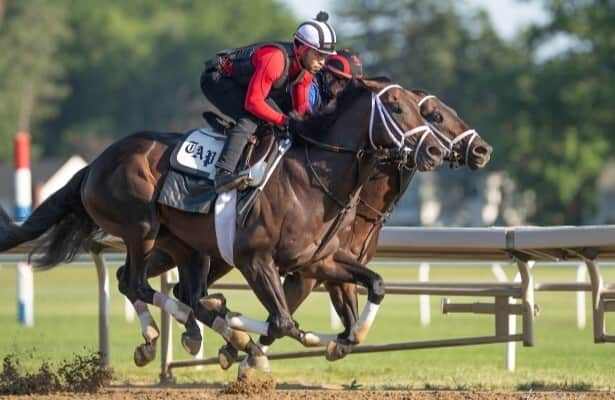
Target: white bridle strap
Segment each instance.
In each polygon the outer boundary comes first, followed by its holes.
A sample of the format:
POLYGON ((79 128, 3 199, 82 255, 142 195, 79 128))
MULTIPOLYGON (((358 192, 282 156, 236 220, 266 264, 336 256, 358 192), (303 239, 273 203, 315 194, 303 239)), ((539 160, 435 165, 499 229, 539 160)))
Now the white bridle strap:
MULTIPOLYGON (((465 159, 467 162, 469 154, 469 150, 473 141, 479 136, 475 129, 469 129, 465 131, 453 139, 448 138, 448 136, 443 133, 432 124, 428 122, 427 123, 435 135, 438 142, 445 150, 449 154, 453 152, 454 145, 464 140, 466 137, 471 136, 469 140, 466 149, 465 159)), ((418 103, 419 110, 425 101, 432 98, 437 98, 433 95, 427 95, 421 99, 418 103)))
POLYGON ((399 85, 393 84, 385 87, 377 93, 372 93, 369 132, 369 137, 372 148, 376 149, 377 147, 374 142, 373 137, 373 129, 375 112, 377 111, 380 119, 389 137, 399 148, 403 147, 406 139, 416 134, 423 133, 415 150, 415 160, 419 149, 427 135, 428 134, 433 133, 428 125, 421 125, 407 131, 403 132, 380 99, 380 96, 393 88, 397 88, 404 89, 399 85), (392 129, 398 134, 396 136, 392 130, 392 129))
POLYGON ((425 101, 431 98, 435 98, 437 96, 432 95, 428 95, 424 97, 418 102, 418 106, 420 108, 425 101))

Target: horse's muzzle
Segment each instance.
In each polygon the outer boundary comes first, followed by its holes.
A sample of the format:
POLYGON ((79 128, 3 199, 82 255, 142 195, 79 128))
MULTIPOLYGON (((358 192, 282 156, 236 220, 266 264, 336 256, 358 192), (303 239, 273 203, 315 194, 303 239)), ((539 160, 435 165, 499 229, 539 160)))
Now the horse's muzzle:
POLYGON ((482 168, 490 161, 491 155, 493 151, 493 147, 482 140, 480 140, 473 144, 470 150, 469 155, 468 165, 472 170, 476 170, 482 168))
POLYGON ((420 152, 417 158, 417 167, 419 171, 429 171, 433 170, 441 165, 444 161, 444 153, 441 147, 434 145, 430 145, 426 147, 425 146, 425 150, 420 152))

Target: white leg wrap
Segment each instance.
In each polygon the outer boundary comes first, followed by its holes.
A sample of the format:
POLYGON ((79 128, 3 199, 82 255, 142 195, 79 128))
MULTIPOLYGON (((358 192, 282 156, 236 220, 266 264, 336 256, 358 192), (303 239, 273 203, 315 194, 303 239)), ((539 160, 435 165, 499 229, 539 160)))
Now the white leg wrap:
POLYGON ((141 325, 142 333, 145 339, 149 342, 153 341, 159 336, 159 332, 155 322, 145 302, 138 300, 134 303, 134 307, 136 311, 141 325))
POLYGON ((154 295, 153 302, 154 304, 170 314, 178 321, 183 324, 188 320, 189 314, 184 308, 179 306, 179 303, 175 300, 161 293, 157 292, 154 295))
POLYGON ((363 341, 366 337, 368 332, 372 325, 379 309, 379 305, 372 303, 368 301, 364 308, 362 313, 358 321, 354 325, 351 330, 349 338, 350 340, 355 341, 359 343, 363 341))
POLYGON ((266 354, 268 352, 269 348, 269 346, 268 345, 264 345, 259 341, 257 344, 263 353, 266 354))
POLYGON ((218 333, 224 338, 228 340, 232 334, 231 329, 225 319, 224 319, 220 317, 216 317, 212 324, 212 329, 218 333))
POLYGON ((236 329, 248 332, 259 334, 264 336, 268 335, 269 323, 262 321, 257 320, 247 317, 239 315, 230 316, 232 317, 227 316, 227 321, 230 327, 236 329))

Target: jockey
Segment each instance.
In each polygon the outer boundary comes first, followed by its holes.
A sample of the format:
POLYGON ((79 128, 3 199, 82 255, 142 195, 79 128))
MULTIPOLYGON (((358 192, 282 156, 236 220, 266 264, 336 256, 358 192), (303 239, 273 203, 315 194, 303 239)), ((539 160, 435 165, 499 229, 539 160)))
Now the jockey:
POLYGON ((279 42, 268 42, 235 49, 221 51, 205 64, 205 70, 201 76, 201 88, 207 100, 206 111, 211 111, 236 122, 227 132, 226 142, 216 165, 215 189, 218 193, 229 190, 239 185, 244 178, 234 173, 249 136, 263 121, 278 127, 283 135, 288 135, 289 116, 281 112, 273 97, 284 92, 292 85, 291 95, 293 109, 300 116, 309 110, 308 96, 313 75, 323 67, 326 56, 335 54, 336 35, 332 27, 327 23, 328 15, 324 12, 320 12, 315 20, 309 20, 300 24, 294 34, 293 43, 279 42))
POLYGON ((348 49, 344 49, 333 55, 328 56, 321 71, 315 74, 310 90, 309 95, 310 111, 314 113, 324 108, 341 93, 351 79, 359 78, 363 78, 363 69, 361 60, 356 53, 352 53, 348 49))

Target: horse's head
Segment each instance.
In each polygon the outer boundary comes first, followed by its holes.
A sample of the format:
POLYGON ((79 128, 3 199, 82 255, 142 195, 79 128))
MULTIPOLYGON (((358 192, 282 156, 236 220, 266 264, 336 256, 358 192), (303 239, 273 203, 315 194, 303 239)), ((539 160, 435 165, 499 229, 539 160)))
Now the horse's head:
POLYGON ((425 124, 413 95, 400 86, 383 79, 358 79, 357 82, 371 92, 371 107, 369 125, 369 138, 371 146, 375 148, 396 148, 404 152, 409 153, 417 168, 421 171, 432 170, 442 164, 445 155, 441 145, 429 126, 425 124))
POLYGON ((409 91, 410 95, 415 96, 421 115, 441 141, 443 147, 447 154, 445 159, 451 162, 451 165, 459 165, 466 164, 470 169, 474 170, 482 168, 487 164, 490 159, 493 148, 472 129, 459 117, 456 111, 444 103, 436 97, 420 90, 409 91))

